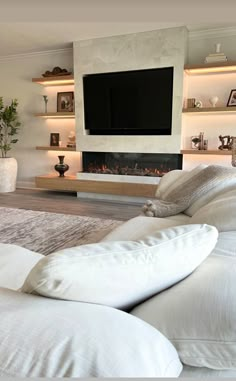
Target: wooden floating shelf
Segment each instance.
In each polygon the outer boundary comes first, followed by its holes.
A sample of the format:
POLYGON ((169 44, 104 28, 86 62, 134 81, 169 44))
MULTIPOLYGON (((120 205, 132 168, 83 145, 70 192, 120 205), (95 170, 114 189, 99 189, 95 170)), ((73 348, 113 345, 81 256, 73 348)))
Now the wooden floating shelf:
POLYGON ((45 86, 57 86, 74 85, 74 79, 73 75, 65 75, 63 76, 56 76, 48 77, 34 78, 33 77, 32 82, 45 86))
POLYGON ((73 112, 51 112, 49 113, 36 113, 35 116, 38 117, 49 119, 50 118, 54 119, 61 118, 65 119, 68 118, 75 118, 75 113, 73 112))
POLYGON ((236 72, 236 61, 228 61, 223 63, 221 62, 208 63, 200 65, 185 65, 184 69, 187 74, 191 75, 208 74, 221 73, 225 73, 236 72))
POLYGON ((76 148, 74 147, 57 146, 36 146, 36 150, 40 150, 55 151, 76 151, 76 148))
POLYGON ((200 155, 232 155, 232 151, 230 150, 197 150, 191 149, 189 150, 181 150, 180 152, 183 154, 200 155))
POLYGON ((138 197, 155 197, 155 193, 157 188, 157 184, 144 184, 130 183, 118 182, 106 181, 84 180, 80 180, 73 176, 58 177, 57 175, 50 175, 38 176, 35 179, 36 187, 41 188, 53 190, 63 190, 68 191, 98 193, 107 194, 122 195, 138 197))
POLYGON ((212 108, 214 107, 204 108, 186 108, 182 110, 183 113, 194 114, 196 114, 195 115, 199 113, 199 114, 203 113, 207 114, 222 113, 235 113, 236 111, 236 107, 232 106, 233 107, 218 107, 212 108))

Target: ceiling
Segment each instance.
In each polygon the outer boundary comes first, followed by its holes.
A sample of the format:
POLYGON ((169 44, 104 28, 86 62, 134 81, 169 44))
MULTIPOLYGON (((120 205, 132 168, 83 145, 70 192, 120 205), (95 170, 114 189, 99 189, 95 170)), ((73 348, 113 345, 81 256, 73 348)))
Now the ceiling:
POLYGON ((185 25, 191 31, 229 27, 236 27, 235 19, 235 0, 225 0, 219 4, 216 0, 213 8, 211 0, 199 0, 194 3, 189 0, 64 0, 42 0, 38 1, 26 0, 0 0, 1 4, 0 21, 0 57, 73 47, 72 46, 73 41, 99 37, 139 32, 185 25), (211 3, 208 7, 207 2, 211 3))

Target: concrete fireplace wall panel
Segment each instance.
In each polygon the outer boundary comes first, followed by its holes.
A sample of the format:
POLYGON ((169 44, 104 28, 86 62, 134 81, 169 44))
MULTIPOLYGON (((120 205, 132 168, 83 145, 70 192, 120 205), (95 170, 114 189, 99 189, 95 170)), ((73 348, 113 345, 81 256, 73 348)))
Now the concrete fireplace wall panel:
POLYGON ((101 38, 74 42, 74 63, 76 118, 77 146, 78 151, 117 152, 168 153, 179 153, 181 146, 181 114, 183 99, 183 69, 186 55, 187 37, 187 29, 184 27, 165 29, 147 32, 101 38), (172 117, 172 136, 111 136, 107 135, 103 136, 87 135, 84 126, 83 91, 82 78, 86 74, 100 73, 165 67, 174 66, 173 100, 172 117))

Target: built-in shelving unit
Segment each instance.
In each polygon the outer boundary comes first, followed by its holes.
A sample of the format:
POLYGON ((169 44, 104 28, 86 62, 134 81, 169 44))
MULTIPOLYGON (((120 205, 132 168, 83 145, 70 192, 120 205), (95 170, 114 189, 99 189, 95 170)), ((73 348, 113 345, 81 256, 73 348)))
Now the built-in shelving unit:
POLYGON ((34 78, 33 77, 32 82, 45 86, 61 86, 74 85, 74 79, 73 75, 65 75, 61 76, 57 75, 59 76, 44 77, 38 78, 34 78))
POLYGON ((54 119, 61 118, 65 119, 70 118, 75 118, 75 113, 73 112, 51 112, 47 113, 34 113, 35 117, 39 117, 49 119, 54 119))
MULTIPOLYGON (((184 70, 187 75, 185 80, 189 82, 187 87, 189 96, 186 93, 186 98, 191 98, 195 96, 196 100, 198 100, 197 96, 209 94, 205 98, 205 100, 214 95, 220 96, 210 88, 211 80, 215 82, 219 78, 221 88, 230 94, 230 90, 235 87, 229 87, 231 82, 231 77, 227 76, 223 77, 222 74, 233 74, 235 79, 236 69, 236 61, 228 61, 226 62, 219 62, 194 65, 185 65, 184 70), (193 92, 196 85, 196 96, 193 92), (191 78, 191 76, 198 76, 198 78, 191 78), (209 76, 215 73, 214 77, 209 76), (208 75, 206 79, 202 77, 208 75), (217 78, 216 74, 221 76, 217 78)), ((213 119, 202 119, 203 123, 199 118, 199 132, 202 131, 206 132, 206 139, 208 139, 207 135, 210 135, 213 139, 212 127, 217 126, 215 131, 219 131, 219 125, 217 115, 231 115, 235 120, 235 126, 236 124, 236 107, 232 106, 226 106, 227 100, 224 93, 224 98, 220 100, 221 107, 184 108, 182 111, 183 115, 190 115, 192 117, 203 115, 208 115, 213 119), (223 102, 225 106, 221 106, 223 102)), ((231 150, 221 150, 217 149, 202 150, 186 149, 182 149, 181 152, 184 155, 232 155, 231 150)), ((184 121, 185 125, 185 138, 191 138, 191 125, 194 126, 194 132, 192 135, 196 135, 196 123, 191 119, 187 119, 184 121)), ((224 123, 222 125, 222 130, 221 134, 224 135, 232 134, 232 118, 230 117, 225 119, 224 123)), ((219 91, 219 86, 212 86, 219 91)), ((207 106, 207 102, 203 102, 203 106, 207 106)), ((219 119, 221 124, 222 119, 219 119)))
MULTIPOLYGON (((59 177, 55 174, 51 174, 53 175, 38 176, 35 178, 36 186, 42 188, 47 189, 60 190, 77 191, 78 187, 76 176, 65 175, 67 177, 59 177)), ((74 79, 73 75, 58 75, 58 76, 35 78, 32 79, 32 82, 44 86, 67 86, 74 85, 74 79)), ((35 113, 34 116, 38 118, 49 119, 75 119, 75 112, 58 112, 54 112, 40 113, 35 113)), ((43 151, 54 151, 63 152, 69 151, 71 152, 76 151, 76 147, 58 146, 50 146, 47 145, 43 146, 35 146, 36 150, 43 151)))
POLYGON ((53 151, 76 151, 76 148, 74 147, 57 146, 36 146, 36 150, 40 150, 53 151))
POLYGON ((183 154, 200 155, 232 155, 232 152, 229 150, 198 150, 190 149, 188 150, 181 150, 182 155, 183 154))

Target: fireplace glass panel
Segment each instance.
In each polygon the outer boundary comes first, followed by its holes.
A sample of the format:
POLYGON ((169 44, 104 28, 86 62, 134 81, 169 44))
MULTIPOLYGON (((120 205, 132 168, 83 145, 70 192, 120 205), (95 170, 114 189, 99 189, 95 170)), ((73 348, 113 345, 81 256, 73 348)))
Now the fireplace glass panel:
POLYGON ((159 177, 172 170, 177 169, 182 169, 182 154, 171 154, 167 153, 163 154, 145 153, 119 153, 97 152, 83 152, 83 172, 89 173, 106 174, 121 175, 144 176, 150 176, 159 177))

